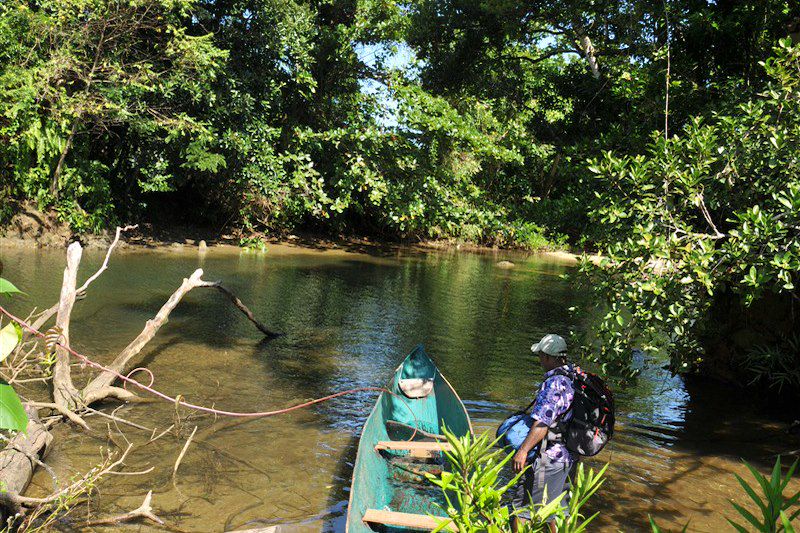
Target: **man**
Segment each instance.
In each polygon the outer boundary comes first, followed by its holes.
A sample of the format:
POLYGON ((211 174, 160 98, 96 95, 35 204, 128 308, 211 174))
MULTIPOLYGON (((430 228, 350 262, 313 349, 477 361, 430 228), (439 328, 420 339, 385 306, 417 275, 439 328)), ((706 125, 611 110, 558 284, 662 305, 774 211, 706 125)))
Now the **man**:
MULTIPOLYGON (((545 492, 547 500, 551 501, 568 490, 568 477, 576 458, 563 443, 554 426, 559 422, 568 420, 571 416, 570 408, 574 397, 574 391, 571 379, 558 371, 568 371, 566 341, 556 334, 548 334, 530 348, 537 355, 545 373, 543 382, 539 389, 531 413, 534 422, 527 436, 513 458, 513 467, 516 472, 523 470, 530 460, 533 466, 525 472, 521 483, 517 484, 512 502, 513 508, 521 511, 513 524, 515 532, 519 526, 519 519, 530 519, 529 504, 544 504, 545 492)), ((565 494, 561 501, 562 507, 566 510, 569 494, 565 494)), ((552 532, 556 531, 555 524, 551 522, 548 526, 552 532)))

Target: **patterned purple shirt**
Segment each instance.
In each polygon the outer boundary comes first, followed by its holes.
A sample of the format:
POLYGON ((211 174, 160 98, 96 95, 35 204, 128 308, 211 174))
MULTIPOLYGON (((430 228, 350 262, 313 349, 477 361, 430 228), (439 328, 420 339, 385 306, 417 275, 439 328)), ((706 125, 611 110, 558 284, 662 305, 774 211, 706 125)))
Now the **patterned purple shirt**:
MULTIPOLYGON (((555 373, 557 368, 545 373, 543 382, 539 388, 534 406, 531 411, 532 418, 548 426, 552 426, 564 414, 563 420, 571 419, 571 412, 567 413, 570 408, 574 397, 574 391, 571 380, 565 376, 555 373)), ((564 444, 548 442, 545 453, 551 462, 563 462, 571 465, 574 460, 573 454, 568 450, 564 444)), ((565 365, 559 368, 568 369, 570 365, 565 365)))

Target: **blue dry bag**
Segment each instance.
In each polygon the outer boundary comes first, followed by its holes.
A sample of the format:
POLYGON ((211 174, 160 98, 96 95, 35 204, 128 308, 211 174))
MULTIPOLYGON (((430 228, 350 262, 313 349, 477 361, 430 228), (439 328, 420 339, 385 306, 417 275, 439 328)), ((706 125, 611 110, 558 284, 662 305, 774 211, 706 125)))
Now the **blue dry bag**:
MULTIPOLYGON (((501 423, 496 432, 496 438, 500 439, 499 444, 504 447, 509 447, 518 450, 521 446, 530 431, 534 421, 531 415, 526 412, 535 404, 535 399, 522 411, 516 412, 508 417, 501 423)), ((533 457, 538 451, 538 445, 528 455, 529 458, 533 457)))
POLYGON ((501 439, 500 443, 504 446, 510 447, 514 449, 519 449, 527 436, 534 422, 533 418, 527 412, 520 412, 512 415, 505 419, 498 428, 496 433, 496 437, 501 439))

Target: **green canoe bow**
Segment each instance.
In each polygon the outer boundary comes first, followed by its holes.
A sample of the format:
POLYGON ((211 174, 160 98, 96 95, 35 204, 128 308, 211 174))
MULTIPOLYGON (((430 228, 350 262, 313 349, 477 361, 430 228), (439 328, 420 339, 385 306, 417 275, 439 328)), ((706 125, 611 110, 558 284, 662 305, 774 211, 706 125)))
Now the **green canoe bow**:
POLYGON ((374 448, 379 442, 394 441, 408 441, 413 436, 413 427, 423 431, 414 435, 413 441, 432 441, 430 434, 442 435, 444 426, 458 436, 472 433, 471 422, 462 402, 452 387, 425 352, 420 344, 405 359, 397 369, 388 387, 394 394, 381 393, 363 428, 355 461, 348 510, 346 533, 365 533, 375 531, 398 532, 418 529, 365 523, 362 519, 368 510, 387 511, 417 515, 444 515, 435 505, 441 502, 440 490, 425 480, 421 472, 441 470, 441 462, 435 459, 439 454, 435 452, 433 461, 411 458, 408 451, 391 449, 378 451, 374 448), (424 397, 412 398, 403 393, 400 388, 401 380, 414 380, 432 384, 432 390, 424 397))

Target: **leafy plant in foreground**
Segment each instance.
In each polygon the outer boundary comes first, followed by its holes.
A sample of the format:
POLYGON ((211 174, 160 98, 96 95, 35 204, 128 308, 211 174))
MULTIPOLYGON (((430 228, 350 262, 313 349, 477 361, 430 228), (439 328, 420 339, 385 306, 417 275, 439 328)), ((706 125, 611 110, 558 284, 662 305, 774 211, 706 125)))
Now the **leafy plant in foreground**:
MULTIPOLYGON (((0 430, 27 431, 28 417, 14 389, 0 377, 0 430)), ((0 329, 0 364, 4 361, 14 350, 22 338, 22 332, 19 326, 12 322, 10 322, 0 329)), ((0 295, 9 295, 21 292, 15 286, 5 279, 0 278, 0 295)))
MULTIPOLYGON (((442 490, 446 504, 442 509, 450 519, 443 520, 435 531, 439 531, 451 524, 460 532, 485 531, 495 533, 511 531, 511 524, 516 516, 502 500, 504 495, 521 479, 523 473, 518 474, 505 484, 500 483, 500 473, 513 456, 495 447, 496 442, 486 433, 476 437, 469 435, 458 437, 445 429, 444 433, 453 450, 445 453, 452 468, 451 472, 444 471, 438 476, 428 475, 428 479, 442 490)), ((547 531, 547 521, 554 521, 560 533, 581 533, 598 514, 585 518, 581 513, 581 509, 602 484, 607 465, 596 473, 591 469, 587 472, 580 463, 572 484, 572 497, 569 504, 569 515, 565 516, 561 506, 562 494, 542 505, 532 505, 530 510, 531 520, 522 522, 519 532, 534 533, 547 531)))
MULTIPOLYGON (((785 490, 791 480, 800 460, 794 462, 785 475, 782 475, 781 460, 779 456, 768 479, 745 461, 745 465, 752 474, 764 494, 758 494, 754 488, 738 475, 735 476, 743 489, 761 512, 761 517, 757 517, 740 505, 732 501, 731 503, 738 513, 757 531, 765 533, 774 533, 779 531, 794 532, 791 522, 800 515, 800 508, 792 510, 800 501, 800 491, 790 496, 784 495, 785 490)), ((729 523, 738 531, 744 533, 750 531, 748 527, 728 518, 729 523)))

